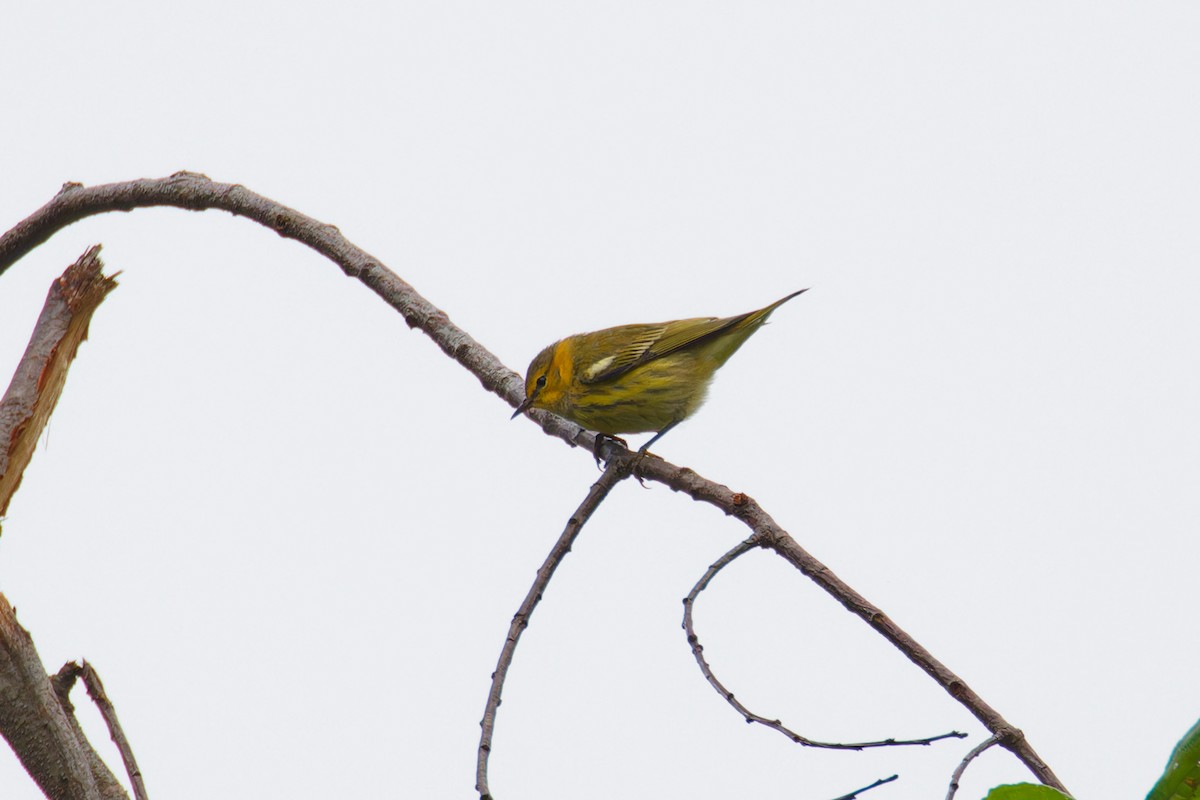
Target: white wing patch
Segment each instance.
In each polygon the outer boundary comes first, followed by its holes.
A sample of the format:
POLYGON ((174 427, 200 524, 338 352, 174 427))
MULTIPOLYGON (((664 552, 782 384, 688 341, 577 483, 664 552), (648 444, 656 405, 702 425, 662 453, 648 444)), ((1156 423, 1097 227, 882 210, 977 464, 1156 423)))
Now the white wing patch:
POLYGON ((613 362, 615 357, 610 355, 592 364, 584 371, 583 376, 584 380, 592 380, 610 366, 613 362))

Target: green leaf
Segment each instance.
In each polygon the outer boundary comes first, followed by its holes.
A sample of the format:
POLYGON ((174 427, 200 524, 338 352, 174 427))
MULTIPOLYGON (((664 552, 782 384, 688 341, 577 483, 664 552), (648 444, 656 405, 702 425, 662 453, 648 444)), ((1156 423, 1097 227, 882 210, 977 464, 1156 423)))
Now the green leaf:
POLYGON ((1039 784, 1022 783, 997 786, 990 790, 985 800, 1071 800, 1068 796, 1053 788, 1039 784))
POLYGON ((1189 800, 1200 796, 1198 789, 1200 785, 1200 720, 1185 735, 1173 750, 1163 775, 1147 795, 1147 800, 1189 800))

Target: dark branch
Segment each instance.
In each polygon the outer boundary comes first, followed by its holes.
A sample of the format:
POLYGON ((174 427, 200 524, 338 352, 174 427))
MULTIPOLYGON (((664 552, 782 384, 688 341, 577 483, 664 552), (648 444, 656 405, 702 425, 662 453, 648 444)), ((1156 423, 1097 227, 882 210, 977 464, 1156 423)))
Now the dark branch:
POLYGON ((4 596, 0 594, 0 699, 0 733, 8 742, 26 770, 50 800, 128 800, 128 796, 87 742, 69 706, 60 702, 61 683, 48 677, 28 632, 17 622, 14 611, 4 596))
POLYGON ((487 778, 487 770, 497 713, 501 700, 502 688, 518 642, 559 564, 570 551, 575 540, 586 523, 615 485, 629 474, 630 457, 619 457, 610 460, 602 474, 592 486, 584 500, 568 520, 562 533, 536 574, 535 579, 513 619, 492 679, 484 714, 480 724, 482 731, 477 757, 477 777, 476 788, 483 800, 492 800, 487 778))
MULTIPOLYGON (((514 407, 523 397, 522 381, 517 375, 379 261, 346 240, 338 230, 237 185, 215 183, 202 175, 182 172, 164 179, 148 179, 91 187, 67 183, 55 198, 0 238, 0 272, 62 228, 87 216, 142 207, 168 206, 194 210, 217 208, 257 221, 284 236, 306 244, 336 262, 346 274, 357 278, 403 315, 409 325, 425 331, 445 353, 473 373, 487 390, 496 393, 514 407)), ((716 507, 748 526, 760 543, 776 552, 887 639, 981 721, 1042 782, 1065 792, 1063 785, 1018 730, 979 697, 969 686, 885 615, 802 548, 750 498, 659 458, 644 458, 633 471, 716 507)), ((550 413, 528 412, 544 431, 573 445, 593 449, 595 436, 550 413)), ((606 457, 629 452, 613 442, 605 442, 600 450, 606 457)))
MULTIPOLYGON (((0 273, 64 227, 92 215, 148 207, 172 207, 197 211, 217 208, 250 219, 286 237, 306 245, 336 263, 344 273, 363 282, 404 317, 409 326, 425 331, 445 353, 476 375, 487 390, 494 392, 514 406, 524 394, 521 380, 468 334, 450 322, 446 314, 423 298, 415 289, 365 251, 349 242, 334 225, 325 224, 238 185, 218 183, 198 173, 180 172, 164 179, 145 179, 90 187, 68 182, 50 202, 0 237, 0 273)), ((549 426, 556 435, 577 434, 581 429, 568 423, 549 426)), ((543 414, 549 422, 553 415, 543 414)))
MULTIPOLYGON (((48 679, 28 632, 19 625, 9 604, 0 594, 0 733, 6 738, 29 774, 49 798, 127 799, 126 793, 87 741, 74 715, 68 695, 75 678, 66 669, 48 679)), ((53 283, 25 352, 0 403, 0 515, 4 512, 20 481, 63 388, 78 347, 87 336, 90 319, 101 301, 117 285, 113 279, 103 276, 98 246, 90 248, 53 283)))
POLYGON ((888 640, 998 737, 1001 745, 1010 751, 1043 783, 1069 794, 1057 777, 1028 743, 1021 731, 1010 724, 959 677, 897 625, 881 610, 840 579, 825 565, 806 551, 749 496, 703 478, 689 469, 678 467, 656 458, 643 460, 634 471, 648 479, 658 481, 699 501, 709 503, 741 521, 753 531, 753 537, 758 545, 773 550, 888 640))
POLYGON ((79 671, 88 693, 100 712, 108 728, 110 736, 117 747, 130 780, 136 800, 148 800, 143 778, 129 743, 118 720, 115 708, 106 693, 99 676, 90 663, 85 660, 79 671))
POLYGON ((684 615, 682 625, 697 664, 711 686, 749 723, 757 723, 777 731, 797 743, 809 747, 830 749, 861 750, 869 748, 918 745, 925 746, 937 741, 952 738, 965 738, 966 734, 955 731, 921 739, 901 740, 891 738, 884 740, 850 743, 837 743, 814 740, 801 735, 785 726, 777 719, 772 720, 750 711, 715 675, 705 657, 693 624, 693 611, 696 598, 704 591, 719 572, 735 560, 759 545, 753 536, 737 545, 712 564, 684 599, 684 615))
POLYGON ((899 775, 893 775, 887 778, 877 780, 865 787, 863 787, 852 792, 834 799, 835 800, 855 800, 860 794, 883 785, 897 780, 899 775))

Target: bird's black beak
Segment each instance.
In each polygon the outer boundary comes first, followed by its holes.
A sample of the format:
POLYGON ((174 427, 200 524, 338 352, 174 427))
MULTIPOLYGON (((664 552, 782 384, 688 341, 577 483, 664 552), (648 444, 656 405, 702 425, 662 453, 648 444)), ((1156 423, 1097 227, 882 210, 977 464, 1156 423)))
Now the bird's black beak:
POLYGON ((536 395, 528 397, 519 404, 510 418, 510 420, 518 417, 531 407, 536 397, 536 395))

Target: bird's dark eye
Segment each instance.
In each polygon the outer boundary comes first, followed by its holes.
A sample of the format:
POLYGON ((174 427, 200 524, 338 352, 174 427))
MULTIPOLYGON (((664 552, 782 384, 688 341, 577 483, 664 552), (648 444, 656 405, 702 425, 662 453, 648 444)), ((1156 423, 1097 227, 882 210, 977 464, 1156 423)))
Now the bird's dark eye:
POLYGON ((536 383, 536 389, 542 389, 546 384, 546 375, 543 374, 537 378, 536 383))

